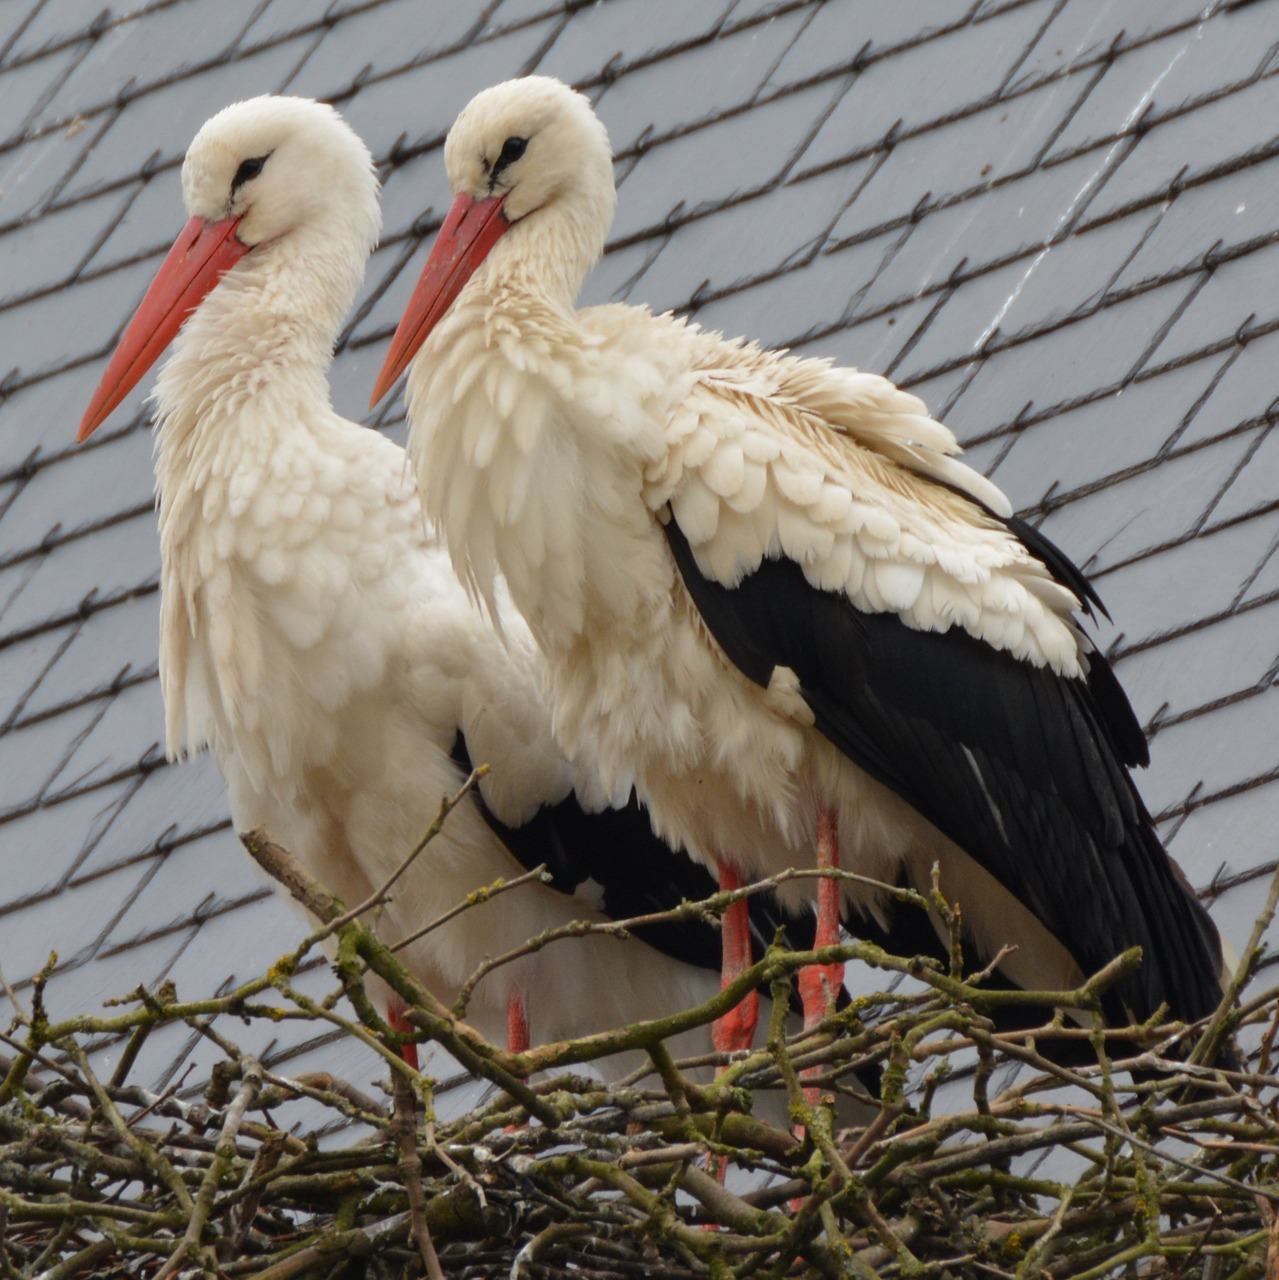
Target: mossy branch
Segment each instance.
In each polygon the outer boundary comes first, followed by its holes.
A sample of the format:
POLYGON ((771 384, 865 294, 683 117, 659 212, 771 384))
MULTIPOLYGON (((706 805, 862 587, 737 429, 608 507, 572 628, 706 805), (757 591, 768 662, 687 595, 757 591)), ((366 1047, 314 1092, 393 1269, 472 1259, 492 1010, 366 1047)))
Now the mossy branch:
MULTIPOLYGON (((366 919, 389 887, 349 909, 262 833, 247 833, 245 847, 317 917, 317 928, 269 971, 220 996, 184 1000, 172 987, 135 991, 103 1012, 51 1022, 42 997, 57 960, 45 966, 10 1032, 0 1034, 0 1280, 135 1274, 163 1280, 199 1273, 303 1280, 358 1269, 370 1277, 493 1273, 545 1280, 660 1274, 670 1280, 741 1277, 1110 1276, 1126 1269, 1157 1280, 1194 1271, 1205 1258, 1220 1275, 1261 1276, 1279 1251, 1279 1078, 1270 1071, 1279 1027, 1279 989, 1254 993, 1196 1028, 1160 1025, 1102 1030, 1063 1022, 1055 1009, 1098 1011, 1102 992, 1141 961, 1129 951, 1070 992, 995 992, 955 945, 945 966, 854 942, 795 954, 774 945, 750 971, 698 1008, 513 1055, 487 1042, 416 981, 366 919), (431 1107, 421 1127, 358 1087, 324 1074, 295 1077, 237 1047, 236 1026, 287 1018, 336 1032, 392 1078, 401 1100, 416 1091, 431 1107), (499 1093, 460 1113, 447 1088, 411 1071, 363 983, 372 972, 409 1004, 418 1039, 437 1045, 499 1093), (716 1056, 677 1061, 668 1037, 713 1020, 756 985, 772 986, 776 1013, 766 1043, 710 1079, 716 1056), (801 1036, 786 1036, 787 994, 801 965, 842 960, 882 972, 886 986, 801 1036), (174 1023, 193 1027, 220 1060, 209 1081, 161 1093, 137 1080, 149 1036, 174 1023), (1235 1029, 1256 1048, 1254 1059, 1226 1069, 1167 1057, 1169 1044, 1219 1045, 1235 1029), (623 1049, 645 1049, 651 1070, 630 1082, 549 1073, 595 1064, 623 1049), (324 999, 300 990, 295 975, 320 943, 335 947, 340 988, 324 999), (1042 1027, 998 1034, 990 1016, 1015 1005, 1044 1007, 1042 1027), (787 1098, 802 1134, 761 1118, 766 1088, 787 1098), (1093 1046, 1103 1065, 1068 1069, 1049 1058, 1053 1046, 1093 1046), (751 1191, 712 1177, 711 1162, 721 1160, 753 1176, 751 1191), (866 1068, 879 1071, 877 1098, 850 1077, 866 1068), (333 1127, 356 1122, 363 1136, 333 1145, 333 1127), (102 1044, 117 1045, 114 1071, 96 1070, 102 1044), (1054 1152, 1071 1157, 1066 1166, 1021 1163, 1054 1152), (855 1096, 865 1103, 856 1115, 834 1111, 855 1096), (893 991, 901 975, 923 984, 893 991)), ((686 917, 715 918, 736 894, 764 891, 768 882, 675 909, 686 917)), ((1243 960, 1246 972, 1258 965, 1263 924, 1243 960)), ((527 946, 559 945, 572 931, 550 931, 527 946)), ((514 879, 475 897, 519 889, 514 879)))

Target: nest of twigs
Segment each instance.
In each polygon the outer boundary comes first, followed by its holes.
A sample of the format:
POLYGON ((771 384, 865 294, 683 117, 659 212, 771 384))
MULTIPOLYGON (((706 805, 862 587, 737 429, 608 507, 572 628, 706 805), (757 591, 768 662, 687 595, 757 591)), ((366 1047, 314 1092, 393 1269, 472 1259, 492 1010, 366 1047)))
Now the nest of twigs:
MULTIPOLYGON (((314 935, 260 978, 220 997, 182 1001, 172 989, 133 993, 105 1014, 49 1023, 38 978, 5 1042, 0 1089, 0 1276, 66 1280, 81 1276, 430 1277, 1023 1276, 1258 1276, 1279 1274, 1279 1113, 1270 1053, 1279 1018, 1279 991, 1239 1001, 1276 903, 1277 880, 1229 999, 1206 1027, 1140 1026, 1118 1033, 1063 1025, 1051 1007, 1096 1008, 1096 994, 1138 957, 1122 957, 1077 992, 1031 996, 986 990, 957 955, 949 970, 857 944, 800 954, 773 949, 749 975, 699 1010, 513 1056, 479 1038, 419 986, 362 922, 370 902, 348 912, 278 847, 256 834, 245 845, 322 923, 314 935), (771 987, 780 1010, 799 965, 838 958, 873 966, 885 989, 857 999, 809 1035, 787 1039, 779 1019, 765 1047, 699 1086, 666 1049, 663 1038, 722 1014, 752 983, 771 987), (358 1038, 381 1056, 393 1083, 379 1099, 331 1077, 276 1075, 234 1042, 243 1021, 287 1017, 358 1038), (437 1115, 438 1081, 410 1070, 362 985, 371 970, 411 1003, 418 1032, 492 1087, 485 1102, 453 1120, 437 1115), (223 1058, 202 1091, 154 1094, 129 1079, 141 1044, 157 1027, 183 1022, 217 1045, 223 1058), (336 943, 338 991, 318 1002, 294 985, 298 970, 320 942, 336 943), (622 1047, 647 1051, 648 1074, 610 1086, 573 1071, 622 1047), (1044 1002, 1044 1025, 1032 1032, 996 1035, 990 1016, 1001 1001, 1044 1002), (795 1133, 751 1116, 752 1097, 767 1086, 784 1092, 795 1133), (831 1100, 864 1096, 874 1077, 878 1094, 860 1127, 840 1128, 831 1100), (1255 1048, 1245 1072, 1203 1066, 1239 1031, 1255 1048), (1043 1055, 1070 1037, 1092 1041, 1093 1065, 1067 1070, 1043 1055), (88 1050, 111 1036, 122 1046, 111 1079, 95 1074, 88 1050), (349 1125, 336 1146, 315 1139, 336 1121, 349 1125)), ((732 894, 684 910, 720 913, 732 894)))

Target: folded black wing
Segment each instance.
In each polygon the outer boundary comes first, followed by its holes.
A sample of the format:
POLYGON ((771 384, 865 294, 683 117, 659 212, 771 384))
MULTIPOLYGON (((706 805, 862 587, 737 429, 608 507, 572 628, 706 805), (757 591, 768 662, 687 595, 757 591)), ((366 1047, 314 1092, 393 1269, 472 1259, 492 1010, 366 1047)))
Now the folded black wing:
MULTIPOLYGON (((844 596, 812 587, 798 563, 771 558, 732 589, 704 575, 674 517, 663 526, 682 579, 702 617, 726 656, 752 681, 766 686, 777 665, 794 670, 818 728, 845 756, 908 802, 1028 906, 1089 973, 1129 946, 1143 946, 1142 970, 1113 990, 1106 1015, 1126 1022, 1125 1008, 1144 1019, 1165 1001, 1179 1018, 1199 1018, 1220 1000, 1220 948, 1215 928, 1165 853, 1124 766, 1144 759, 1145 744, 1131 708, 1102 655, 1093 654, 1087 679, 1067 679, 994 649, 957 628, 943 634, 910 629, 896 615, 860 613, 844 596)), ((1096 600, 1079 571, 1040 535, 1032 534, 1030 550, 1086 601, 1096 600)))
MULTIPOLYGON (((648 815, 633 793, 626 807, 590 812, 582 807, 573 791, 562 801, 541 807, 529 821, 517 827, 507 825, 492 812, 477 789, 475 795, 483 818, 519 864, 528 869, 545 865, 555 890, 599 903, 604 913, 615 921, 668 911, 684 901, 702 901, 718 891, 717 883, 705 868, 673 849, 654 833, 648 815)), ((638 925, 633 935, 666 955, 697 967, 719 970, 721 966, 720 930, 702 920, 638 925)), ((785 930, 784 944, 797 951, 812 945, 813 927, 808 916, 790 917, 771 894, 761 893, 749 898, 753 948, 758 960, 779 929, 785 930)), ((473 766, 463 734, 458 731, 452 755, 459 767, 468 775, 473 766)))

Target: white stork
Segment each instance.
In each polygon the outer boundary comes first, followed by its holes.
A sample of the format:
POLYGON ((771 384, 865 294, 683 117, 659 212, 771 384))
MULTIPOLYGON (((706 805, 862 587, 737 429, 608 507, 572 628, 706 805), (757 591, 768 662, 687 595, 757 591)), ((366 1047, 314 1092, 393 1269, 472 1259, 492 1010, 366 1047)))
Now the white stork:
MULTIPOLYGON (((78 432, 82 441, 101 423, 172 341, 174 350, 158 378, 156 464, 162 559, 160 666, 171 758, 209 745, 225 780, 236 828, 265 827, 348 902, 362 901, 384 883, 476 761, 493 765, 477 801, 460 807, 394 891, 380 931, 393 942, 456 906, 474 889, 545 861, 565 892, 531 883, 466 912, 405 950, 408 966, 448 1002, 486 956, 504 954, 550 926, 661 910, 715 891, 712 878, 661 843, 635 802, 610 807, 587 760, 569 765, 553 744, 539 655, 521 618, 497 598, 503 640, 466 598, 442 547, 428 539, 404 452, 392 442, 335 414, 324 375, 342 319, 353 301, 381 223, 376 183, 369 151, 332 108, 299 98, 261 97, 229 106, 204 125, 188 151, 182 173, 188 221, 122 338, 78 432)), ((490 1039, 506 1034, 513 1049, 659 1016, 705 1001, 718 989, 719 940, 713 927, 694 923, 654 927, 640 943, 597 936, 561 942, 493 972, 477 986, 469 1017, 490 1039)), ((684 1037, 684 1051, 708 1049, 705 1032, 684 1037)), ((761 902, 760 932, 771 941, 773 918, 761 902)))
MULTIPOLYGON (((729 879, 817 863, 927 890, 935 863, 945 897, 960 905, 970 950, 983 962, 1013 943, 1000 971, 1018 986, 1064 990, 1135 943, 1144 949, 1141 970, 1111 989, 1105 1011, 1114 1022, 1149 1018, 1165 1001, 1176 1018, 1200 1019, 1220 1001, 1223 967, 1218 932, 1161 846, 1126 768, 1148 762, 1145 740, 1120 686, 1076 616, 1101 604, 1080 571, 1013 511, 996 486, 956 460, 957 442, 918 399, 878 376, 723 339, 681 319, 622 304, 576 311, 573 299, 603 247, 616 202, 608 137, 586 99, 550 77, 527 77, 482 92, 459 115, 444 149, 454 202, 392 343, 374 399, 409 365, 410 448, 427 514, 439 524, 469 590, 491 601, 501 574, 551 664, 556 734, 570 754, 598 750, 607 786, 634 778, 659 831, 729 879)), ((891 925, 892 901, 872 888, 848 884, 818 898, 819 939, 834 941, 842 908, 853 931, 891 925)), ((834 970, 802 985, 813 1017, 840 975, 834 970)))

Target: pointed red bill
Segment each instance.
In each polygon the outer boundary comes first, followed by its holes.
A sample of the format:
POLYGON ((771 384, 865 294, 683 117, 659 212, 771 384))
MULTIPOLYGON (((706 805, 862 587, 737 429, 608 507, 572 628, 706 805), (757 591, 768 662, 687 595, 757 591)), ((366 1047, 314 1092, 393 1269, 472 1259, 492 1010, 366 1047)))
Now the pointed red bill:
POLYGON ((179 235, 120 340, 79 427, 77 441, 83 442, 127 395, 168 346, 187 317, 216 285, 221 278, 248 250, 234 235, 240 220, 232 217, 212 223, 198 216, 190 219, 179 235))
POLYGON ((418 283, 392 339, 391 345, 374 387, 370 402, 370 409, 381 400, 410 362, 431 331, 444 315, 471 276, 511 224, 501 212, 505 194, 478 201, 463 193, 457 196, 438 234, 418 283))

